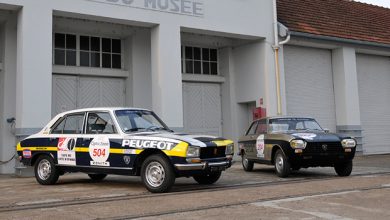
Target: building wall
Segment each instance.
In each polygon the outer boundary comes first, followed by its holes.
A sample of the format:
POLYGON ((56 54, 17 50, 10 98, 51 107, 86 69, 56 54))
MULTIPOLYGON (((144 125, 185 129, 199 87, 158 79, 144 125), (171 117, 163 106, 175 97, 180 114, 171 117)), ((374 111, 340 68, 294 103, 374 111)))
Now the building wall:
MULTIPOLYGON (((7 17, 3 26, 2 55, 3 69, 1 73, 2 90, 1 97, 1 112, 2 118, 16 117, 14 134, 8 130, 9 124, 1 121, 0 132, 2 137, 1 160, 13 155, 15 145, 17 140, 37 131, 50 120, 52 113, 52 74, 65 74, 104 77, 120 77, 126 79, 126 105, 148 108, 155 110, 169 126, 179 130, 183 128, 182 81, 180 48, 187 33, 201 39, 200 44, 207 43, 213 38, 220 55, 220 76, 216 78, 222 89, 222 105, 231 107, 222 111, 223 119, 223 135, 236 140, 245 126, 233 129, 241 120, 235 115, 244 113, 247 120, 247 108, 240 105, 246 102, 256 102, 264 96, 271 113, 275 109, 272 98, 272 88, 263 87, 262 82, 267 80, 272 81, 273 73, 273 66, 268 64, 273 61, 272 41, 272 1, 249 0, 245 1, 227 0, 180 0, 180 5, 166 5, 166 0, 135 0, 130 5, 129 1, 87 0, 35 0, 0 0, 0 8, 11 12, 0 12, 0 17, 7 17), (124 68, 117 70, 106 70, 90 68, 67 67, 53 65, 53 36, 54 32, 81 34, 90 34, 94 36, 121 37, 123 44, 123 58, 124 68), (243 75, 257 79, 242 81, 243 75), (241 16, 231 16, 238 13, 241 16)), ((0 173, 14 173, 14 163, 0 167, 0 173)))
MULTIPOLYGON (((384 124, 378 123, 372 129, 372 122, 377 121, 383 122, 384 120, 379 117, 383 108, 376 105, 368 105, 362 102, 361 96, 371 92, 371 96, 373 91, 367 91, 362 85, 369 86, 365 88, 374 88, 381 83, 373 76, 373 83, 368 84, 368 80, 361 82, 362 76, 367 77, 368 72, 380 70, 383 77, 387 79, 390 72, 386 75, 383 70, 389 67, 390 48, 383 46, 366 45, 363 43, 356 43, 344 41, 333 41, 317 39, 310 37, 293 37, 286 47, 297 46, 302 46, 302 52, 307 48, 312 48, 312 50, 326 50, 331 51, 332 61, 328 64, 333 74, 333 83, 335 106, 328 111, 336 111, 336 131, 340 133, 344 133, 356 138, 358 142, 357 150, 366 154, 379 153, 390 153, 390 147, 385 144, 378 148, 376 153, 374 149, 375 142, 369 140, 375 135, 385 142, 386 131, 380 128, 384 124), (367 62, 363 59, 357 59, 357 57, 367 57, 367 55, 376 55, 369 58, 376 57, 376 62, 367 62), (367 118, 371 118, 369 126, 364 126, 363 119, 367 122, 367 118), (358 82, 358 70, 360 70, 360 82, 358 82)), ((285 84, 289 83, 286 74, 290 74, 291 70, 286 63, 287 56, 286 52, 282 61, 282 77, 286 82, 282 84, 285 88, 285 84)), ((371 103, 382 103, 387 98, 384 92, 380 92, 370 98, 371 103)), ((286 92, 283 92, 283 105, 284 113, 287 113, 286 108, 288 101, 286 92)), ((381 91, 387 91, 383 86, 379 86, 381 91)), ((313 79, 309 76, 307 76, 309 81, 313 79)))

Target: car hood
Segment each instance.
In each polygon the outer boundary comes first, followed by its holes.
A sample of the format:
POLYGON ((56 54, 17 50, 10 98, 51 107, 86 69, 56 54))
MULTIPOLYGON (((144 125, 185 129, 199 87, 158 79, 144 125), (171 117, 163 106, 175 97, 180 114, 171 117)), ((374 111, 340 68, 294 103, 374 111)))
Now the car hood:
POLYGON ((305 140, 308 142, 338 142, 342 140, 342 139, 349 138, 349 137, 342 135, 333 133, 317 132, 307 131, 303 132, 299 131, 295 131, 288 134, 294 138, 300 138, 305 140))
POLYGON ((177 142, 179 141, 188 143, 189 145, 203 147, 223 146, 234 143, 233 142, 233 141, 219 137, 212 136, 206 135, 193 135, 181 133, 159 132, 141 132, 143 133, 139 133, 128 135, 125 137, 132 138, 137 138, 142 139, 143 137, 146 138, 161 138, 168 141, 173 142, 177 142))

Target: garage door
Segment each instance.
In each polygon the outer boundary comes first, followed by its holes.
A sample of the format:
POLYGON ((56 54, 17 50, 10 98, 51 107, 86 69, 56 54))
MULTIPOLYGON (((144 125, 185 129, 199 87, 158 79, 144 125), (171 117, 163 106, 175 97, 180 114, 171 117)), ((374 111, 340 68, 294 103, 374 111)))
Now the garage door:
POLYGON ((184 124, 184 128, 185 132, 196 134, 205 134, 218 136, 222 136, 221 126, 222 128, 221 99, 221 93, 219 84, 202 83, 183 83, 183 96, 184 124))
POLYGON ((390 58, 388 57, 375 56, 371 55, 357 55, 357 68, 360 104, 361 120, 363 132, 362 131, 363 139, 363 152, 369 154, 390 153, 390 86, 390 58))
POLYGON ((287 106, 287 112, 289 115, 300 116, 311 116, 316 118, 323 128, 329 129, 332 131, 336 131, 336 123, 335 102, 333 85, 332 62, 331 51, 329 50, 292 46, 284 46, 285 73, 287 106))
POLYGON ((65 111, 79 108, 96 107, 103 107, 124 106, 125 102, 125 84, 124 79, 113 78, 91 77, 67 76, 61 75, 53 75, 53 89, 52 112, 53 116, 57 114, 65 111))

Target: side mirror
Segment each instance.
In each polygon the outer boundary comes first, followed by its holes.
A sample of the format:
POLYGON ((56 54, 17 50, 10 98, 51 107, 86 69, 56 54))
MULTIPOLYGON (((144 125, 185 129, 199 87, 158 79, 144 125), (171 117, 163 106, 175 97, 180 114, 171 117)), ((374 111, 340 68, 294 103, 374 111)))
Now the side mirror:
POLYGON ((325 133, 329 133, 331 131, 329 129, 325 128, 323 129, 325 133))

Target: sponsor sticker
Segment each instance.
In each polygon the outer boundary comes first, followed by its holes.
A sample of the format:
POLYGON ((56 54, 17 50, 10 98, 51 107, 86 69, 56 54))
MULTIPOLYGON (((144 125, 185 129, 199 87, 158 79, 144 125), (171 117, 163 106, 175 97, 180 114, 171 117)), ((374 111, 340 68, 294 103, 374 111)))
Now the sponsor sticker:
POLYGON ((123 159, 126 165, 129 165, 131 160, 130 156, 124 156, 123 159))
POLYGON ((122 147, 127 147, 141 149, 146 149, 151 148, 163 150, 171 150, 175 145, 176 147, 176 143, 171 142, 163 139, 141 138, 133 138, 129 139, 124 139, 122 142, 122 147))
POLYGON ((136 150, 132 149, 124 149, 123 152, 123 154, 136 154, 136 150))
POLYGON ((23 157, 27 159, 31 158, 32 156, 31 150, 30 149, 27 149, 23 150, 23 157))
POLYGON ((264 158, 264 150, 265 146, 264 139, 264 135, 259 135, 256 141, 256 147, 257 153, 257 157, 262 158, 264 158))
POLYGON ((109 138, 107 137, 98 137, 93 139, 90 143, 89 148, 89 154, 92 160, 91 162, 90 160, 90 165, 95 166, 110 166, 110 164, 107 160, 110 154, 110 145, 109 138))
POLYGON ((308 140, 313 140, 317 135, 313 133, 296 133, 291 135, 302 138, 308 140))
POLYGON ((58 164, 65 165, 76 165, 76 156, 75 149, 77 141, 77 138, 59 138, 58 144, 57 147, 57 156, 58 164))

